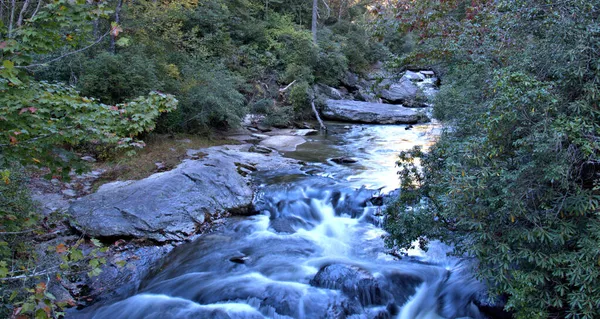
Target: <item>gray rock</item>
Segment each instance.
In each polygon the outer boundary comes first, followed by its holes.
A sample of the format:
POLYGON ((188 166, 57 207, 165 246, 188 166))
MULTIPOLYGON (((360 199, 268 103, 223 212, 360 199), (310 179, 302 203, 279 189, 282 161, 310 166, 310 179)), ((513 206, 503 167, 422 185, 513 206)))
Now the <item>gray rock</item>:
POLYGON ((63 195, 67 196, 68 197, 75 197, 77 196, 77 192, 75 190, 71 189, 66 189, 61 191, 63 195))
POLYGON ((90 163, 96 162, 96 159, 94 157, 90 156, 85 156, 81 157, 81 160, 88 162, 92 162, 90 163))
POLYGON ((269 138, 269 135, 261 134, 254 133, 256 134, 251 134, 251 136, 259 139, 264 139, 269 138))
POLYGON ((344 98, 344 92, 341 91, 335 88, 330 87, 323 84, 318 84, 313 86, 313 90, 314 90, 317 96, 323 96, 327 99, 334 99, 339 100, 344 98))
POLYGON ((341 81, 344 86, 350 89, 358 89, 359 85, 359 77, 357 74, 350 72, 346 72, 346 74, 342 79, 341 81))
POLYGON ((407 70, 403 76, 404 79, 407 79, 411 81, 418 82, 425 80, 426 76, 420 72, 414 72, 409 70, 408 72, 407 70))
POLYGON ((281 136, 273 136, 268 138, 261 141, 259 145, 262 146, 272 148, 281 151, 294 151, 298 145, 300 145, 306 142, 306 139, 300 136, 291 136, 283 135, 281 136))
POLYGON ((259 145, 254 145, 250 147, 249 152, 252 152, 264 154, 268 154, 272 152, 273 152, 273 150, 259 145))
POLYGON ((95 193, 75 201, 69 209, 74 227, 92 237, 122 237, 145 238, 160 242, 183 240, 190 235, 195 233, 200 225, 214 216, 226 212, 249 215, 253 197, 253 190, 250 184, 249 176, 245 177, 238 172, 238 168, 250 166, 263 170, 296 165, 294 161, 285 159, 278 155, 270 156, 247 152, 250 145, 237 145, 228 147, 222 146, 201 150, 207 155, 196 161, 187 160, 171 171, 155 174, 143 180, 105 184, 95 193))
POLYGON ((299 136, 309 136, 318 135, 319 131, 314 129, 298 129, 293 132, 294 135, 299 136))
POLYGON ((433 78, 435 75, 434 71, 430 71, 425 70, 421 71, 418 72, 427 78, 433 78))
POLYGON ((381 97, 390 103, 399 104, 406 103, 410 101, 416 100, 419 93, 419 88, 409 80, 403 79, 399 82, 391 84, 389 88, 381 90, 381 97))
POLYGON ((357 163, 358 161, 358 159, 350 157, 338 157, 336 158, 332 158, 331 161, 338 164, 346 164, 357 163))
POLYGON ((383 104, 366 102, 343 100, 326 100, 326 107, 322 112, 323 117, 330 120, 345 121, 362 123, 381 124, 412 124, 430 121, 426 116, 408 108, 397 105, 383 104))
POLYGON ((382 285, 371 273, 366 270, 352 265, 336 264, 332 264, 321 268, 310 283, 313 286, 331 289, 339 289, 352 299, 356 298, 363 306, 374 305, 386 305, 389 300, 393 297, 383 289, 382 285))

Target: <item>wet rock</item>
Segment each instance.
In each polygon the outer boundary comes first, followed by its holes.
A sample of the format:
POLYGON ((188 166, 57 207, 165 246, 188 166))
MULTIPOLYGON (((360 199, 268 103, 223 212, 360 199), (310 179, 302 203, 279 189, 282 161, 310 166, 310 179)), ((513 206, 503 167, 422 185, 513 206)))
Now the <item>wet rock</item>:
POLYGON ((407 79, 411 81, 418 82, 425 80, 426 76, 420 72, 414 72, 409 70, 408 72, 407 70, 403 76, 403 78, 407 79))
POLYGON ((216 147, 203 150, 207 155, 196 161, 186 161, 171 171, 155 174, 143 180, 105 184, 95 193, 75 201, 69 209, 73 226, 91 237, 109 237, 144 238, 159 242, 184 240, 188 236, 195 233, 207 218, 221 213, 248 214, 253 213, 252 206, 253 191, 249 178, 239 174, 237 170, 240 165, 254 169, 262 169, 291 166, 293 161, 277 156, 270 156, 247 152, 249 146, 216 147))
POLYGON ((318 135, 319 133, 319 131, 314 129, 298 129, 300 130, 295 130, 293 134, 297 136, 311 136, 318 135))
POLYGON ((350 157, 338 157, 336 158, 332 158, 331 161, 338 164, 346 164, 357 163, 358 161, 358 159, 350 157))
POLYGON ((294 151, 298 145, 304 144, 307 140, 302 137, 298 136, 288 136, 282 135, 284 136, 274 136, 267 138, 260 142, 260 146, 272 148, 281 151, 294 151))
POLYGON ((229 261, 234 262, 232 263, 243 264, 250 259, 250 257, 242 255, 243 256, 234 256, 229 259, 229 261))
POLYGON ((258 145, 254 145, 250 147, 249 152, 261 153, 262 154, 268 154, 272 152, 273 152, 273 150, 269 148, 258 145))
POLYGON ((363 306, 374 305, 386 305, 392 296, 388 292, 383 290, 382 286, 374 276, 366 270, 353 265, 337 264, 331 264, 320 269, 310 283, 313 286, 331 289, 339 289, 351 298, 356 298, 363 306))
POLYGON ((426 116, 408 108, 396 105, 373 103, 356 101, 342 100, 326 100, 326 107, 322 112, 323 117, 330 120, 364 123, 375 124, 415 124, 421 122, 425 122, 430 121, 426 116))
POLYGON ((254 133, 256 134, 251 134, 251 136, 255 138, 263 140, 261 139, 264 139, 269 138, 269 135, 254 133))

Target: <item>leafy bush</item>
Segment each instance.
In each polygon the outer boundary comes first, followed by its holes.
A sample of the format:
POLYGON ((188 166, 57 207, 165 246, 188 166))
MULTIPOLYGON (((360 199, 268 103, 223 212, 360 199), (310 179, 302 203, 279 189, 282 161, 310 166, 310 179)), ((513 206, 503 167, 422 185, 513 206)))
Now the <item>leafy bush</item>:
POLYGON ((293 86, 290 90, 289 96, 289 100, 297 117, 301 117, 309 112, 310 112, 310 105, 312 93, 310 88, 307 82, 300 82, 293 86))
POLYGON ((151 91, 162 89, 162 85, 159 79, 157 66, 155 65, 156 61, 140 54, 131 53, 115 54, 104 52, 87 61, 84 66, 82 71, 82 75, 78 83, 78 88, 84 96, 97 98, 107 104, 113 104, 120 103, 128 99, 134 98, 148 94, 151 91))
POLYGON ((487 2, 473 7, 463 4, 422 1, 401 14, 408 28, 420 33, 424 43, 404 61, 442 65, 445 71, 444 86, 437 98, 435 114, 441 117, 449 127, 426 154, 419 149, 402 153, 399 161, 402 190, 398 203, 388 211, 386 226, 391 235, 387 243, 406 247, 417 237, 424 244, 433 238, 453 243, 457 254, 475 257, 479 261, 477 273, 494 294, 507 296, 506 309, 514 311, 516 318, 597 318, 600 314, 600 270, 598 266, 600 238, 599 194, 600 114, 597 107, 600 77, 597 67, 590 67, 588 61, 600 59, 600 50, 582 51, 578 48, 598 48, 598 8, 591 8, 586 1, 575 1, 552 7, 536 2, 487 2), (433 13, 422 18, 423 9, 433 13), (421 170, 416 165, 416 159, 421 160, 421 170))
POLYGON ((238 126, 246 112, 243 95, 237 91, 241 80, 221 65, 197 61, 199 62, 191 62, 182 69, 182 73, 185 79, 179 94, 181 100, 180 105, 184 122, 180 124, 184 130, 192 132, 208 132, 210 128, 225 128, 238 126))
POLYGON ((51 84, 33 81, 26 87, 16 86, 0 91, 0 120, 3 130, 0 136, 9 143, 0 144, 0 165, 4 166, 16 162, 25 165, 34 165, 51 168, 51 174, 57 174, 67 178, 73 166, 79 173, 85 167, 78 157, 66 147, 72 147, 88 142, 123 147, 144 145, 134 138, 144 132, 152 130, 159 114, 176 108, 177 102, 172 96, 152 92, 148 97, 140 97, 128 103, 111 106, 99 103, 95 100, 82 97, 72 88, 63 84, 51 84))

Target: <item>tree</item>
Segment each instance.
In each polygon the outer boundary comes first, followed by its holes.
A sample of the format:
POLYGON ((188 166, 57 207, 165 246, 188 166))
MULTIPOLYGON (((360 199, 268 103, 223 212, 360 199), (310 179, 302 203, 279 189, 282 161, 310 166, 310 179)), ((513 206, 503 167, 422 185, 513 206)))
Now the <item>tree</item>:
POLYGON ((131 102, 118 105, 106 105, 89 98, 82 97, 72 88, 62 83, 52 84, 35 80, 31 75, 32 71, 99 43, 104 36, 79 49, 74 48, 89 35, 90 26, 87 22, 95 16, 107 14, 102 5, 96 6, 72 4, 68 1, 57 1, 43 7, 17 29, 3 28, 0 32, 11 36, 0 41, 0 58, 2 62, 0 69, 0 112, 1 144, 0 165, 5 168, 10 163, 18 162, 24 165, 34 165, 50 168, 51 172, 67 178, 73 164, 80 172, 84 167, 70 149, 84 142, 99 143, 121 147, 144 145, 134 139, 137 135, 153 128, 155 120, 161 112, 166 112, 175 108, 177 101, 171 96, 155 93, 146 98, 139 98, 131 102), (72 50, 55 57, 49 56, 66 48, 72 50), (38 61, 38 57, 46 58, 46 62, 38 61))
POLYGON ((312 20, 311 29, 313 41, 316 45, 317 43, 317 28, 318 8, 318 0, 313 0, 312 9, 312 20))
POLYGON ((403 189, 396 205, 388 211, 386 226, 390 233, 389 243, 407 247, 413 239, 440 239, 453 243, 457 254, 476 257, 479 262, 477 272, 495 294, 507 296, 506 309, 514 311, 517 318, 594 318, 599 315, 600 255, 597 248, 600 243, 599 192, 598 185, 600 114, 598 107, 600 72, 597 66, 588 62, 600 59, 598 24, 599 8, 587 1, 572 1, 549 4, 539 1, 474 1, 470 3, 459 1, 435 2, 404 3, 398 14, 402 30, 414 32, 420 37, 420 47, 398 62, 402 64, 435 65, 439 73, 444 75, 444 85, 436 101, 435 114, 450 127, 427 153, 419 149, 401 154, 399 163, 403 189), (415 158, 421 159, 422 170, 415 165, 415 158))

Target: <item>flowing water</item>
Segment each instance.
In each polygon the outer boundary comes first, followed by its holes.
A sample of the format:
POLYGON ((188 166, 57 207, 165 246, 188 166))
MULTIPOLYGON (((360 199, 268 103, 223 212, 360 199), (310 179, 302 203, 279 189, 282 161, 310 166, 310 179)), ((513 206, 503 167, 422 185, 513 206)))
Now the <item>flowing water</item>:
POLYGON ((416 145, 429 145, 437 133, 437 125, 422 125, 406 131, 404 126, 331 125, 329 134, 317 136, 286 155, 307 162, 305 174, 291 176, 285 172, 268 172, 255 177, 264 184, 254 203, 260 215, 247 218, 232 218, 221 229, 175 249, 157 273, 141 282, 137 294, 94 310, 92 318, 408 318, 485 318, 472 301, 483 287, 471 277, 467 268, 459 260, 446 257, 442 244, 426 254, 416 250, 408 257, 400 260, 388 254, 383 242, 381 194, 399 186, 394 165, 398 152, 416 145), (346 165, 334 164, 330 158, 350 155, 359 162, 346 165))

